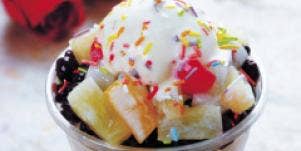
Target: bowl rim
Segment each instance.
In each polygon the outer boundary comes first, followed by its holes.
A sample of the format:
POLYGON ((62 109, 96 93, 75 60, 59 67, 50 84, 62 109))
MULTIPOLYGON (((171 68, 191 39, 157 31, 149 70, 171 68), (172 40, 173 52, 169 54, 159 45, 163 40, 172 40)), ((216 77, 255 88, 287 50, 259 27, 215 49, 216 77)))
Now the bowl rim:
POLYGON ((62 57, 66 51, 71 48, 67 48, 60 53, 51 66, 50 70, 47 76, 46 83, 46 102, 48 110, 50 114, 58 126, 63 129, 66 134, 74 139, 79 141, 89 148, 89 146, 104 147, 114 150, 158 150, 162 151, 171 150, 186 150, 191 149, 206 150, 210 149, 211 150, 217 149, 224 145, 229 143, 234 140, 245 132, 256 122, 263 110, 266 103, 265 97, 266 91, 266 81, 263 69, 263 65, 259 59, 253 56, 250 56, 251 59, 255 61, 258 67, 260 74, 260 79, 258 80, 257 87, 260 86, 261 89, 257 92, 255 99, 256 99, 256 104, 255 106, 248 116, 244 119, 237 125, 224 133, 214 138, 191 144, 181 146, 171 147, 150 148, 136 147, 121 145, 114 146, 102 140, 89 135, 84 132, 80 130, 75 126, 69 123, 69 121, 63 117, 58 108, 56 104, 54 99, 54 95, 52 91, 52 85, 56 79, 55 70, 55 63, 59 57, 62 57))

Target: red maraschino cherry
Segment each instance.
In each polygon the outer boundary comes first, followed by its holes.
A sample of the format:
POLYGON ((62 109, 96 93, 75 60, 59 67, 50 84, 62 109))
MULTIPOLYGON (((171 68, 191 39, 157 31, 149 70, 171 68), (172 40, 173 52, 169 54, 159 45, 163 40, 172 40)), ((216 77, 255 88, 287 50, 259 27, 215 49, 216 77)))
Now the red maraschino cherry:
POLYGON ((184 94, 192 95, 193 94, 200 93, 204 93, 208 92, 213 85, 217 77, 204 66, 201 63, 198 59, 194 58, 190 58, 190 59, 181 64, 180 65, 177 70, 177 77, 181 80, 183 80, 183 83, 181 85, 181 89, 184 94))

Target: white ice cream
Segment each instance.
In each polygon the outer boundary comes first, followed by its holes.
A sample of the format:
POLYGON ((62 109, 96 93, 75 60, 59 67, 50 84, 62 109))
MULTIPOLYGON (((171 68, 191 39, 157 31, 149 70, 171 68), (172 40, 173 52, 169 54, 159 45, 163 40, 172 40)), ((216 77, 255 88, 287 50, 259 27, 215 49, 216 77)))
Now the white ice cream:
POLYGON ((98 37, 103 46, 105 67, 115 73, 119 71, 124 71, 128 72, 132 69, 136 69, 141 78, 142 82, 149 83, 160 83, 172 76, 172 62, 181 60, 182 46, 186 44, 186 51, 184 59, 190 56, 195 52, 193 48, 185 43, 185 38, 188 43, 195 43, 199 41, 199 48, 202 54, 201 61, 205 64, 215 59, 221 59, 227 62, 231 62, 231 51, 225 50, 219 50, 216 35, 217 29, 209 23, 203 20, 205 14, 198 14, 194 13, 193 7, 185 2, 174 0, 164 0, 158 3, 153 0, 134 0, 121 3, 113 8, 112 12, 105 18, 101 24, 102 28, 101 33, 98 37), (146 61, 151 62, 151 68, 146 66, 146 61), (144 41, 138 42, 140 37, 144 37, 144 41), (188 36, 182 35, 185 31, 189 33, 188 36))

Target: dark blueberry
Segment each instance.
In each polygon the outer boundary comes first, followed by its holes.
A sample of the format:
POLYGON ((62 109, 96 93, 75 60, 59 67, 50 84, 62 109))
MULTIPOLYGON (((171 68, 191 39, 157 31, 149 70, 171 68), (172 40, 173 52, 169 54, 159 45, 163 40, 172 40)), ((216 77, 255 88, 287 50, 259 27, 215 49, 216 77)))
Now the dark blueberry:
POLYGON ((72 59, 76 60, 76 59, 72 51, 71 50, 67 50, 64 55, 66 57, 70 57, 72 59))
POLYGON ((139 146, 139 144, 134 137, 135 136, 132 136, 130 137, 122 143, 123 145, 127 146, 131 146, 135 147, 139 146))
POLYGON ((138 79, 140 79, 140 76, 137 70, 135 69, 131 70, 130 69, 130 74, 134 77, 138 79))
POLYGON ((161 142, 157 140, 158 135, 157 130, 156 128, 142 144, 139 144, 134 137, 135 136, 132 136, 125 141, 124 140, 123 145, 137 147, 161 147, 165 145, 161 142))
POLYGON ((191 107, 192 107, 192 99, 189 99, 185 101, 184 104, 185 105, 191 107))
POLYGON ((223 131, 225 132, 232 128, 233 127, 234 119, 234 113, 230 110, 225 111, 222 115, 222 119, 223 131))
POLYGON ((249 109, 245 111, 239 115, 238 116, 236 120, 235 118, 235 123, 236 125, 240 123, 241 121, 247 117, 254 107, 255 106, 252 107, 249 109))
POLYGON ((245 47, 244 45, 244 47, 248 54, 249 56, 251 53, 251 48, 250 47, 246 45, 245 47))
POLYGON ((157 140, 158 138, 158 133, 157 131, 159 130, 155 129, 149 136, 141 145, 141 146, 150 147, 156 147, 164 145, 163 143, 157 140))
POLYGON ((79 72, 81 73, 73 74, 72 81, 72 82, 77 83, 82 82, 85 78, 85 73, 83 72, 79 72))
POLYGON ((63 57, 62 57, 57 60, 56 65, 56 70, 57 76, 62 82, 65 78, 68 81, 72 81, 73 73, 73 71, 77 69, 79 65, 77 61, 74 58, 67 56, 63 57))
POLYGON ((257 64, 252 60, 248 59, 243 63, 242 68, 254 82, 257 82, 259 78, 260 75, 257 64))
POLYGON ((81 121, 78 116, 74 113, 70 106, 71 105, 66 105, 64 104, 60 107, 62 107, 62 109, 61 113, 70 123, 74 125, 80 122, 81 121))
POLYGON ((67 99, 67 95, 61 94, 57 94, 55 97, 55 101, 62 104, 69 104, 69 103, 67 99))
POLYGON ((93 130, 89 129, 91 128, 83 122, 80 122, 79 128, 81 128, 79 129, 85 132, 90 135, 97 137, 98 137, 93 130))

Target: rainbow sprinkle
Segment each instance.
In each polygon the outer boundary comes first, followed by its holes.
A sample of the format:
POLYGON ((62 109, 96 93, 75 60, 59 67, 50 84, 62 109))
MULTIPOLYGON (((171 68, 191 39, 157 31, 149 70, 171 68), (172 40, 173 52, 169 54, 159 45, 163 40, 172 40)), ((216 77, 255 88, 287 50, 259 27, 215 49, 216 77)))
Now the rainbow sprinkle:
POLYGON ((119 28, 117 32, 109 36, 107 40, 107 46, 111 45, 113 41, 117 39, 124 33, 125 27, 123 26, 119 28))
POLYGON ((99 67, 99 71, 100 71, 106 75, 110 75, 110 72, 108 71, 109 70, 104 67, 99 67))
POLYGON ((115 58, 114 54, 110 54, 109 59, 110 64, 114 59, 115 58))
POLYGON ((169 5, 165 5, 164 8, 168 9, 172 9, 176 8, 176 5, 172 4, 167 4, 169 5))
POLYGON ((170 134, 171 140, 176 141, 176 142, 180 140, 179 139, 180 136, 176 128, 174 127, 173 126, 170 130, 170 134))
POLYGON ((144 56, 148 54, 151 50, 153 46, 153 44, 152 43, 148 43, 144 49, 143 54, 144 56))
POLYGON ((201 46, 202 40, 201 42, 201 37, 200 33, 189 30, 186 30, 182 32, 180 36, 180 41, 187 47, 192 46, 189 44, 192 44, 188 41, 188 37, 191 37, 196 38, 196 43, 199 48, 201 48, 201 46))
POLYGON ((136 40, 135 45, 135 46, 139 46, 144 40, 146 38, 142 35, 136 40))
POLYGON ((149 23, 150 25, 151 21, 144 21, 142 26, 142 30, 147 30, 149 27, 149 23))
POLYGON ((178 16, 182 17, 183 15, 184 17, 185 11, 183 8, 182 11, 181 9, 178 13, 178 16))
POLYGON ((212 26, 206 23, 199 19, 197 19, 197 24, 203 28, 208 32, 209 32, 214 28, 212 26))
POLYGON ((120 19, 123 21, 125 21, 127 18, 127 16, 125 15, 121 15, 120 19))
POLYGON ((81 72, 82 72, 86 73, 87 71, 87 70, 81 67, 80 67, 77 69, 81 72))
POLYGON ((135 64, 135 60, 133 58, 129 58, 128 62, 129 66, 133 67, 135 64))
POLYGON ((224 61, 218 60, 214 60, 210 61, 207 65, 207 67, 214 67, 224 64, 224 61))
POLYGON ((146 68, 150 70, 152 68, 152 64, 153 64, 151 60, 147 60, 145 64, 146 68))
POLYGON ((217 35, 217 39, 219 47, 219 48, 224 49, 229 49, 234 50, 239 48, 240 47, 232 43, 235 42, 236 42, 240 40, 238 38, 233 36, 228 33, 226 29, 222 28, 218 28, 217 35))

